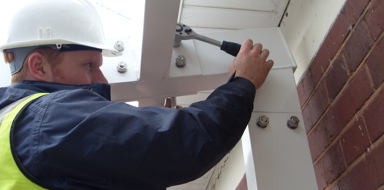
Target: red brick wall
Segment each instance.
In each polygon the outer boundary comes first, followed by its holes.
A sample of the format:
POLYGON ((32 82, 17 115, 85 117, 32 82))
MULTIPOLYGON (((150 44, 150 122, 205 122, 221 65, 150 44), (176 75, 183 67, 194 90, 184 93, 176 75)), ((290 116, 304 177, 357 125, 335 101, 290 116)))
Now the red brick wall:
POLYGON ((384 189, 384 73, 384 0, 347 0, 331 29, 309 67, 297 87, 312 157, 319 189, 338 190, 359 190, 384 189))

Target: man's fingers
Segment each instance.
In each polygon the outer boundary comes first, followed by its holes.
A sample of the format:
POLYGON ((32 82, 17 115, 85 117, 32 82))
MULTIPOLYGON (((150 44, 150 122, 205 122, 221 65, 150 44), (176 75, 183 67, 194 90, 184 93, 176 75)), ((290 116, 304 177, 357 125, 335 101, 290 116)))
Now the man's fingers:
MULTIPOLYGON (((171 97, 170 99, 169 97, 165 99, 164 103, 164 107, 171 108, 172 108, 172 102, 171 97)), ((176 105, 175 108, 178 109, 182 109, 183 107, 179 105, 176 105)))
POLYGON ((253 44, 253 41, 250 39, 248 39, 244 41, 241 47, 239 52, 249 51, 251 50, 254 54, 258 55, 262 53, 264 53, 263 57, 266 59, 269 55, 269 50, 262 50, 263 47, 261 43, 259 43, 253 44))
POLYGON ((262 44, 258 43, 254 44, 252 48, 252 52, 257 53, 255 54, 259 54, 262 50, 262 44))
POLYGON ((268 60, 269 61, 266 61, 267 66, 268 65, 269 70, 273 67, 274 63, 274 61, 272 60, 268 60))
POLYGON ((171 99, 170 98, 166 98, 164 102, 164 107, 172 108, 171 107, 171 99))
POLYGON ((268 49, 265 49, 260 52, 260 57, 266 60, 268 57, 270 53, 268 49))
POLYGON ((239 53, 244 51, 248 51, 252 49, 253 43, 254 42, 250 39, 248 39, 244 41, 239 51, 239 53))

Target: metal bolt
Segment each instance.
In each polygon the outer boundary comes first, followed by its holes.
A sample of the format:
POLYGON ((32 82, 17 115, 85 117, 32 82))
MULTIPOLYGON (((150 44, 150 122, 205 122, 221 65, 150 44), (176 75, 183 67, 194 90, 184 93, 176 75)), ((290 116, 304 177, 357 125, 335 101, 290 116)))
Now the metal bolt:
POLYGON ((120 52, 124 51, 124 42, 119 40, 119 41, 116 42, 114 46, 115 49, 120 52))
POLYGON ((300 121, 298 117, 294 116, 290 116, 292 117, 287 121, 287 126, 292 129, 296 129, 297 128, 300 121))
POLYGON ((180 55, 176 58, 176 66, 181 68, 185 66, 186 64, 186 58, 184 56, 180 55))
POLYGON ((269 122, 269 118, 267 116, 263 115, 259 117, 257 121, 257 125, 261 128, 266 128, 268 126, 269 122))
POLYGON ((121 73, 125 73, 127 70, 127 64, 124 62, 122 61, 118 63, 117 68, 118 72, 121 73))

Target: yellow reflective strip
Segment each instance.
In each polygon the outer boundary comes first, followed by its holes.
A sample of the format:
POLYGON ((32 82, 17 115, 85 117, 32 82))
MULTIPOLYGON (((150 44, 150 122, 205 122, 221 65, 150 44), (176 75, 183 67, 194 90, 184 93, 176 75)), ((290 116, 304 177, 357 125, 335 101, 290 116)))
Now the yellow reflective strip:
POLYGON ((32 95, 23 101, 19 104, 7 114, 4 117, 0 125, 0 166, 1 164, 0 171, 0 185, 2 190, 17 190, 22 189, 35 190, 39 190, 44 189, 31 181, 20 171, 14 159, 11 151, 10 140, 10 133, 12 124, 15 118, 25 105, 27 105, 29 102, 49 93, 38 93, 32 95))

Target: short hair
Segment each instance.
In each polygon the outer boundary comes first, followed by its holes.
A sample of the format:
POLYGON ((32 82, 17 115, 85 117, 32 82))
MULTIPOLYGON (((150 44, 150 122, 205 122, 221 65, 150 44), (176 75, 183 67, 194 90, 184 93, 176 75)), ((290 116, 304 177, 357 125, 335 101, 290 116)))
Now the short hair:
MULTIPOLYGON (((26 74, 29 71, 28 60, 31 54, 35 52, 38 52, 42 54, 47 62, 53 66, 54 66, 61 61, 62 57, 60 55, 60 51, 49 47, 40 47, 42 48, 37 48, 31 51, 25 58, 23 62, 23 66, 20 71, 12 75, 11 82, 12 84, 17 83, 23 80, 25 80, 26 74)), ((7 52, 3 49, 3 54, 5 63, 10 63, 14 61, 15 59, 15 54, 12 52, 7 52)))

